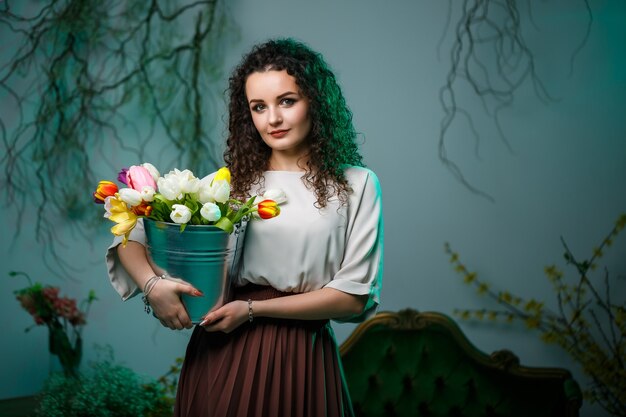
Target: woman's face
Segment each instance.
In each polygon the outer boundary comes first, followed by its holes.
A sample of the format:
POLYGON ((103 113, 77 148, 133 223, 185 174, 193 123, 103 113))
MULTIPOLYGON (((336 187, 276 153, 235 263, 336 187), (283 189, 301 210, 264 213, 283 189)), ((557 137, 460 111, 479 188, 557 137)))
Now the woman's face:
POLYGON ((308 150, 308 138, 311 128, 311 123, 309 115, 309 100, 301 94, 295 79, 284 70, 280 71, 270 70, 265 72, 255 72, 249 75, 246 81, 246 95, 253 122, 263 141, 271 148, 273 153, 278 152, 288 155, 299 157, 305 155, 308 150))

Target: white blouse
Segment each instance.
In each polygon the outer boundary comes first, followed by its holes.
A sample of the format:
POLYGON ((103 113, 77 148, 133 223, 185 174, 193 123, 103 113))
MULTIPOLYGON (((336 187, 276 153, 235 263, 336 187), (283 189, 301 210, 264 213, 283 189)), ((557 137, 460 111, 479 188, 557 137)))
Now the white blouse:
MULTIPOLYGON (((254 219, 248 223, 240 275, 235 285, 240 286, 250 283, 269 285, 283 292, 306 292, 326 287, 332 288, 351 294, 369 296, 364 313, 357 317, 346 318, 338 321, 361 321, 373 315, 379 303, 383 269, 383 225, 381 191, 377 177, 371 170, 359 167, 350 167, 345 170, 346 177, 352 189, 347 206, 342 206, 336 196, 322 210, 315 207, 316 198, 314 192, 302 182, 303 172, 281 171, 266 171, 261 187, 252 191, 259 194, 268 189, 283 189, 288 200, 280 205, 281 211, 279 216, 268 220, 254 219)), ((118 260, 116 247, 121 241, 119 236, 108 249, 106 259, 110 279, 113 286, 125 301, 140 291, 118 260)), ((145 244, 143 224, 140 220, 130 235, 130 240, 145 244)))

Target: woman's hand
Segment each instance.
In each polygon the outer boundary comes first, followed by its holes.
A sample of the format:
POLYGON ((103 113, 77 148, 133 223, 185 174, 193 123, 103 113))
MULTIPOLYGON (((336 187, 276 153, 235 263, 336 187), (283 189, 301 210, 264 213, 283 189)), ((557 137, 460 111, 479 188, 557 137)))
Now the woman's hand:
POLYGON ((187 294, 193 296, 204 296, 201 292, 189 284, 181 280, 161 279, 155 285, 148 296, 148 300, 155 316, 161 321, 162 325, 171 329, 179 330, 185 328, 191 328, 193 325, 185 308, 180 298, 181 294, 187 294))
POLYGON ((230 302, 219 308, 207 314, 199 325, 209 332, 221 331, 227 333, 231 332, 249 319, 248 310, 248 304, 246 301, 238 300, 236 301, 230 302))
MULTIPOLYGON (((173 329, 191 328, 192 324, 187 312, 180 298, 181 294, 187 294, 193 296, 203 296, 203 294, 187 282, 176 278, 169 277, 157 281, 147 297, 154 314, 164 326, 173 329)), ((126 246, 118 245, 117 250, 120 261, 140 289, 145 289, 146 284, 150 278, 156 275, 162 275, 163 271, 155 265, 147 255, 144 245, 134 241, 129 241, 126 246)))

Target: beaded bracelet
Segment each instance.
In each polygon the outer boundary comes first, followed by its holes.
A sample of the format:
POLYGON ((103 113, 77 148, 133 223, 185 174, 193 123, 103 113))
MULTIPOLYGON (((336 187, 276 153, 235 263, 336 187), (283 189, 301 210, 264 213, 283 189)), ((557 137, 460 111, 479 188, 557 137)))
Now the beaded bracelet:
POLYGON ((252 323, 254 318, 253 313, 252 304, 252 300, 250 299, 248 299, 248 318, 250 323, 252 323))

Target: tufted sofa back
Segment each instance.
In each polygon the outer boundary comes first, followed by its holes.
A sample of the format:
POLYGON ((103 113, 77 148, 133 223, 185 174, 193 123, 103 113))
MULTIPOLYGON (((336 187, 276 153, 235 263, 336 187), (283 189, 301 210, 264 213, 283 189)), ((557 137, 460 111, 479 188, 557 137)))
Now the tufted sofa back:
POLYGON ((582 400, 581 391, 568 370, 556 368, 533 368, 520 366, 518 358, 510 351, 504 350, 487 355, 473 346, 452 319, 440 313, 419 313, 411 308, 396 313, 388 312, 381 313, 359 325, 340 348, 345 374, 356 415, 365 417, 388 416, 504 417, 527 416, 538 417, 577 416, 582 400))

